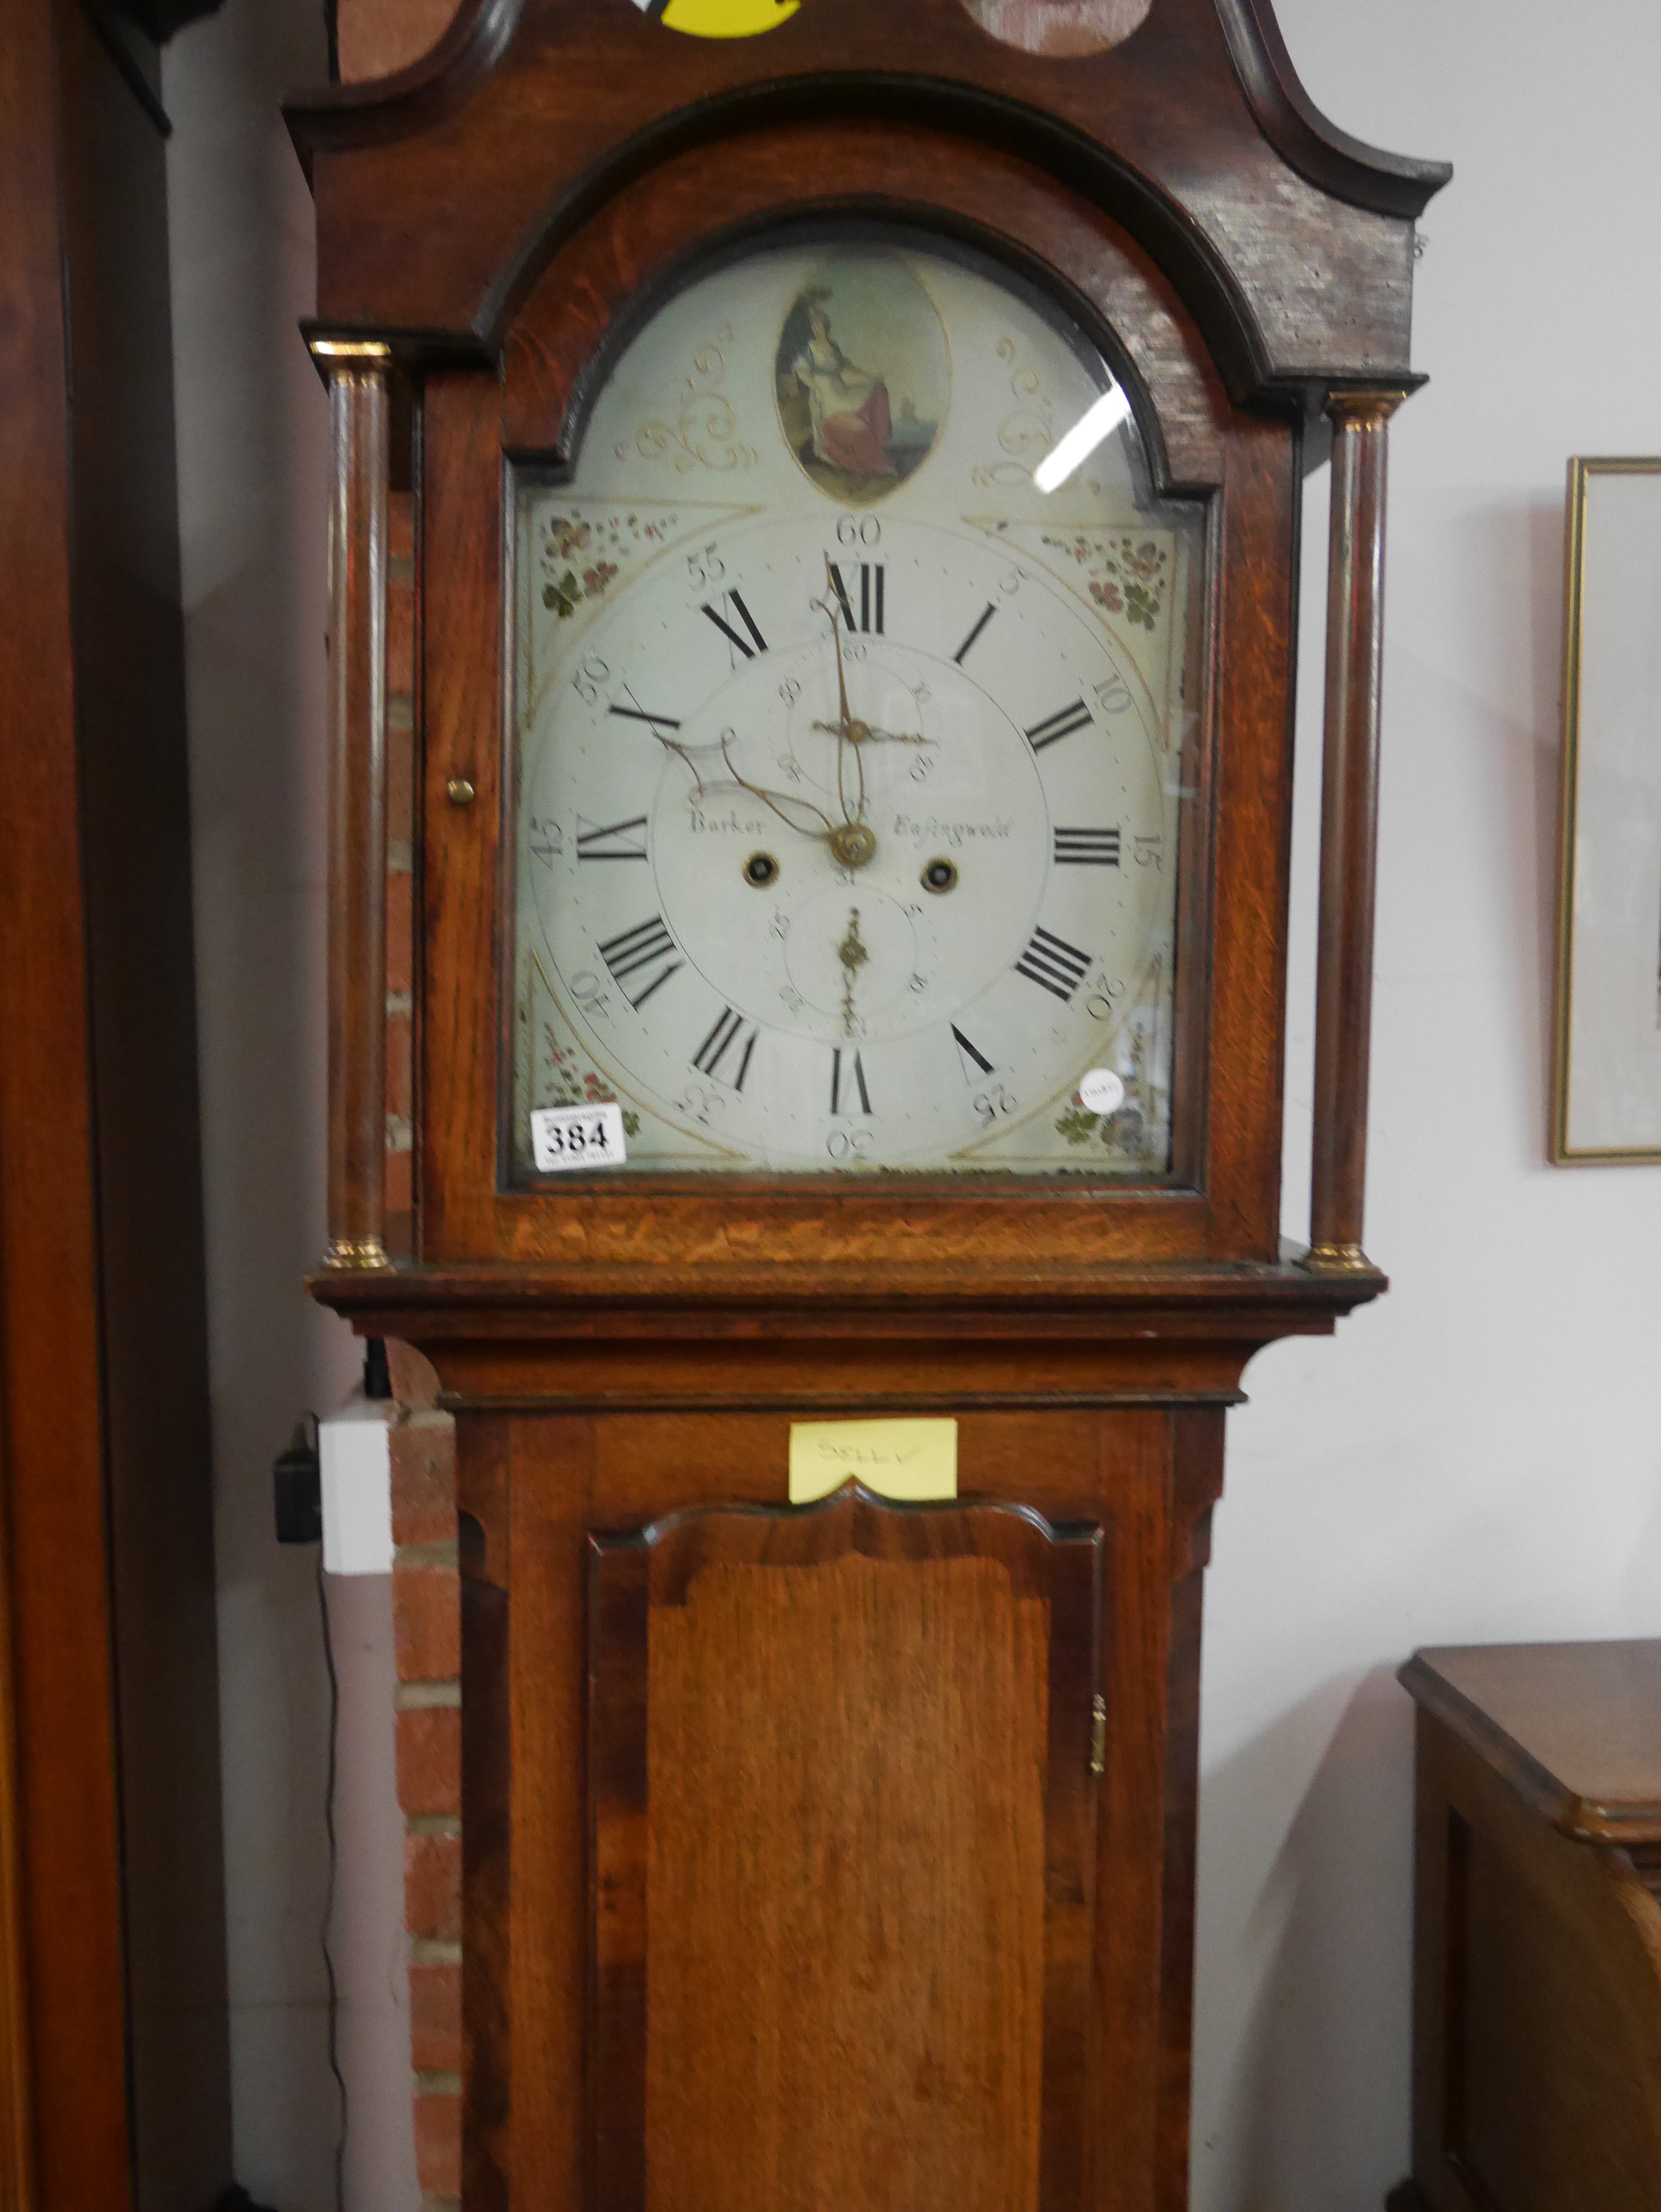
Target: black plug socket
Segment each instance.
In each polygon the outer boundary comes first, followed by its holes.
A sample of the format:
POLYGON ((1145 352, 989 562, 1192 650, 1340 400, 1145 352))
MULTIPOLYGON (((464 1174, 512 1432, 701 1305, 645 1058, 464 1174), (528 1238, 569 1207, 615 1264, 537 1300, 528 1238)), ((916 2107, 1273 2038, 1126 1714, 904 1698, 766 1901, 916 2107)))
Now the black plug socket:
POLYGON ((278 1543, 295 1545, 316 1544, 322 1540, 320 1462, 314 1419, 308 1436, 307 1421, 303 1419, 296 1426, 290 1445, 277 1457, 273 1468, 276 1533, 278 1543))

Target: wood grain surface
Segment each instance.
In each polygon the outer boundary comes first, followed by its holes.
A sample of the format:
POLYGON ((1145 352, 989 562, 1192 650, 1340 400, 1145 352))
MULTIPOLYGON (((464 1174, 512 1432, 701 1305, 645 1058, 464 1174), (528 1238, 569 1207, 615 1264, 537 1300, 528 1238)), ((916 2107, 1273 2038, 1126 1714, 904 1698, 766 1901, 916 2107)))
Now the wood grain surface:
MULTIPOLYGON (((1414 2203, 1439 2212, 1652 2212, 1661 2163, 1661 1852, 1570 1838, 1491 1756, 1426 1705, 1418 1715, 1413 2173, 1414 2203)), ((1581 1679, 1595 1759, 1597 1726, 1581 1679)))
POLYGON ((1365 1266, 1363 1247, 1382 702, 1384 540, 1388 422, 1403 393, 1377 391, 1334 395, 1328 406, 1334 424, 1314 1088, 1314 1133, 1311 1176, 1311 1265, 1365 1266))
MULTIPOLYGON (((640 1530, 677 1505, 676 1528, 696 1528, 700 1508, 736 1525, 722 1568, 765 1566, 785 1496, 788 1414, 630 1412, 467 1415, 458 1425, 467 1602, 464 1658, 470 2205, 512 2206, 522 2190, 579 2197, 588 2162, 582 2129, 594 2064, 605 2081, 646 2081, 642 1984, 622 1981, 624 2014, 635 2019, 633 2071, 596 2038, 590 1820, 569 1778, 588 1772, 591 1790, 618 1810, 612 1840, 634 1882, 633 1942, 645 1942, 648 1872, 645 1620, 696 1584, 697 1538, 626 1595, 622 1644, 636 1655, 631 1679, 597 1674, 590 1639, 612 1637, 587 1598, 593 1530, 640 1530), (590 1720, 590 1698, 608 1681, 624 1718, 614 1729, 590 1720), (603 1745, 633 1746, 614 1760, 603 1745)), ((1198 1682, 1198 1576, 1220 1471, 1221 1413, 1131 1408, 971 1414, 960 1423, 959 1474, 971 1522, 990 1501, 1020 1496, 1054 1528, 1100 1526, 1104 1547, 1099 1664, 1057 1661, 1053 1619, 1048 1696, 1046 1833, 1073 1853, 1085 1819, 1089 1695, 1098 1680, 1109 1705, 1104 1771, 1093 1790, 1094 1844, 1084 1882, 1048 1877, 1050 1918, 1064 1903, 1077 1933, 1055 1947, 1050 2060, 1087 2117, 1070 2179, 1041 2201, 1149 2212, 1185 2165, 1194 1776, 1190 1761, 1198 1682), (1062 2044, 1060 2024, 1074 2008, 1086 2027, 1062 2044), (1053 1800, 1058 1783, 1080 1790, 1071 1814, 1053 1800)), ((973 1680, 993 1666, 1013 1696, 1015 1658, 1006 1637, 1002 1653, 959 1654, 973 1680)), ((1019 1778, 987 1772, 983 1791, 1006 1804, 1019 1778)), ((964 1556, 934 1537, 926 1561, 964 1556)), ((621 1557, 652 1560, 652 1546, 624 1544, 621 1557)), ((1013 1573, 1007 1607, 1032 1595, 1013 1573)))
POLYGON ((210 1447, 206 1386, 182 650, 178 585, 164 155, 153 105, 138 97, 157 57, 134 30, 132 71, 120 71, 82 9, 63 0, 21 0, 0 39, 0 1437, 13 1738, 0 1754, 0 1790, 11 1785, 12 1920, 0 1933, 15 2058, 0 2202, 46 2208, 213 2202, 230 2171, 210 1447))
POLYGON ((1502 1775, 1517 1792, 1567 1834, 1621 1844, 1661 1844, 1661 1640, 1442 1648, 1421 1650, 1401 1671, 1401 1679, 1415 1699, 1502 1775))
POLYGON ((811 2206, 831 2199, 922 2208, 949 2200, 987 2211, 1077 2203, 1082 2152, 1094 1793, 1089 1772, 1100 1592, 1099 1534, 1055 1535, 1031 1516, 994 1506, 893 1508, 849 1490, 818 1508, 686 1515, 635 1538, 590 1540, 597 2042, 590 2075, 595 2203, 606 2207, 811 2206))

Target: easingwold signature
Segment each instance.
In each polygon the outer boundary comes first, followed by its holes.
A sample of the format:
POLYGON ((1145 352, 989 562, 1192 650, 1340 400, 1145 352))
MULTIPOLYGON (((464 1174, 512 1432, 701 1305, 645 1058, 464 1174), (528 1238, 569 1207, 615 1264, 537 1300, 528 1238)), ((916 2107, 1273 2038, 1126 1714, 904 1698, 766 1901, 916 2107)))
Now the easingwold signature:
POLYGON ((989 822, 951 821, 932 817, 921 820, 902 813, 895 815, 893 836, 910 839, 916 845, 927 844, 960 847, 967 842, 978 839, 1007 839, 1013 836, 1013 817, 989 822))

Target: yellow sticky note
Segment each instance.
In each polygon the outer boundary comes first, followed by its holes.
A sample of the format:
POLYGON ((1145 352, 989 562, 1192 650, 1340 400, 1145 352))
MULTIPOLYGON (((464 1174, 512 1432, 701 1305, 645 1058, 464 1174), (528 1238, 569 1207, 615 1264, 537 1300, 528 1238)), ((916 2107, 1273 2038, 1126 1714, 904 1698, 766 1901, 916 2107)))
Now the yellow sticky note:
POLYGON ((851 1479, 871 1491, 897 1500, 950 1499, 957 1495, 957 1422, 954 1419, 922 1418, 793 1424, 790 1430, 789 1496, 792 1503, 806 1503, 825 1496, 851 1479))
POLYGON ((711 38, 742 38, 763 33, 778 26, 795 13, 799 0, 669 0, 658 17, 667 27, 693 35, 711 38))

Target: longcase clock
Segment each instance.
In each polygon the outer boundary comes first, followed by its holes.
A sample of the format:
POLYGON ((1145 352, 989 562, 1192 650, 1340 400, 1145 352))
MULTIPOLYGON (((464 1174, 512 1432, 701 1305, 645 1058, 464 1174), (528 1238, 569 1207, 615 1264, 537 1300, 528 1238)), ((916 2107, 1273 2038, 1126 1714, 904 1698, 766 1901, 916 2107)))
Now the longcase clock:
POLYGON ((463 1540, 467 2205, 643 2212, 726 2205, 1168 2209, 1185 2201, 1200 1589, 1227 1410, 1256 1348, 1333 1322, 1384 1286, 1361 1243, 1386 422, 1407 393, 1414 221, 1446 171, 1363 149, 1313 112, 1262 0, 803 0, 800 7, 480 0, 416 70, 290 107, 319 205, 319 307, 308 334, 334 403, 331 1247, 313 1288, 363 1330, 419 1344, 457 1415, 463 1540), (1329 450, 1334 468, 1312 1246, 1279 1241, 1292 702, 1301 480, 1329 450), (419 819, 414 1253, 392 1263, 385 1240, 385 532, 390 472, 416 493, 419 819), (854 1484, 812 1505, 787 1489, 794 1422, 927 1413, 958 1424, 957 1494, 906 1504, 854 1484))

